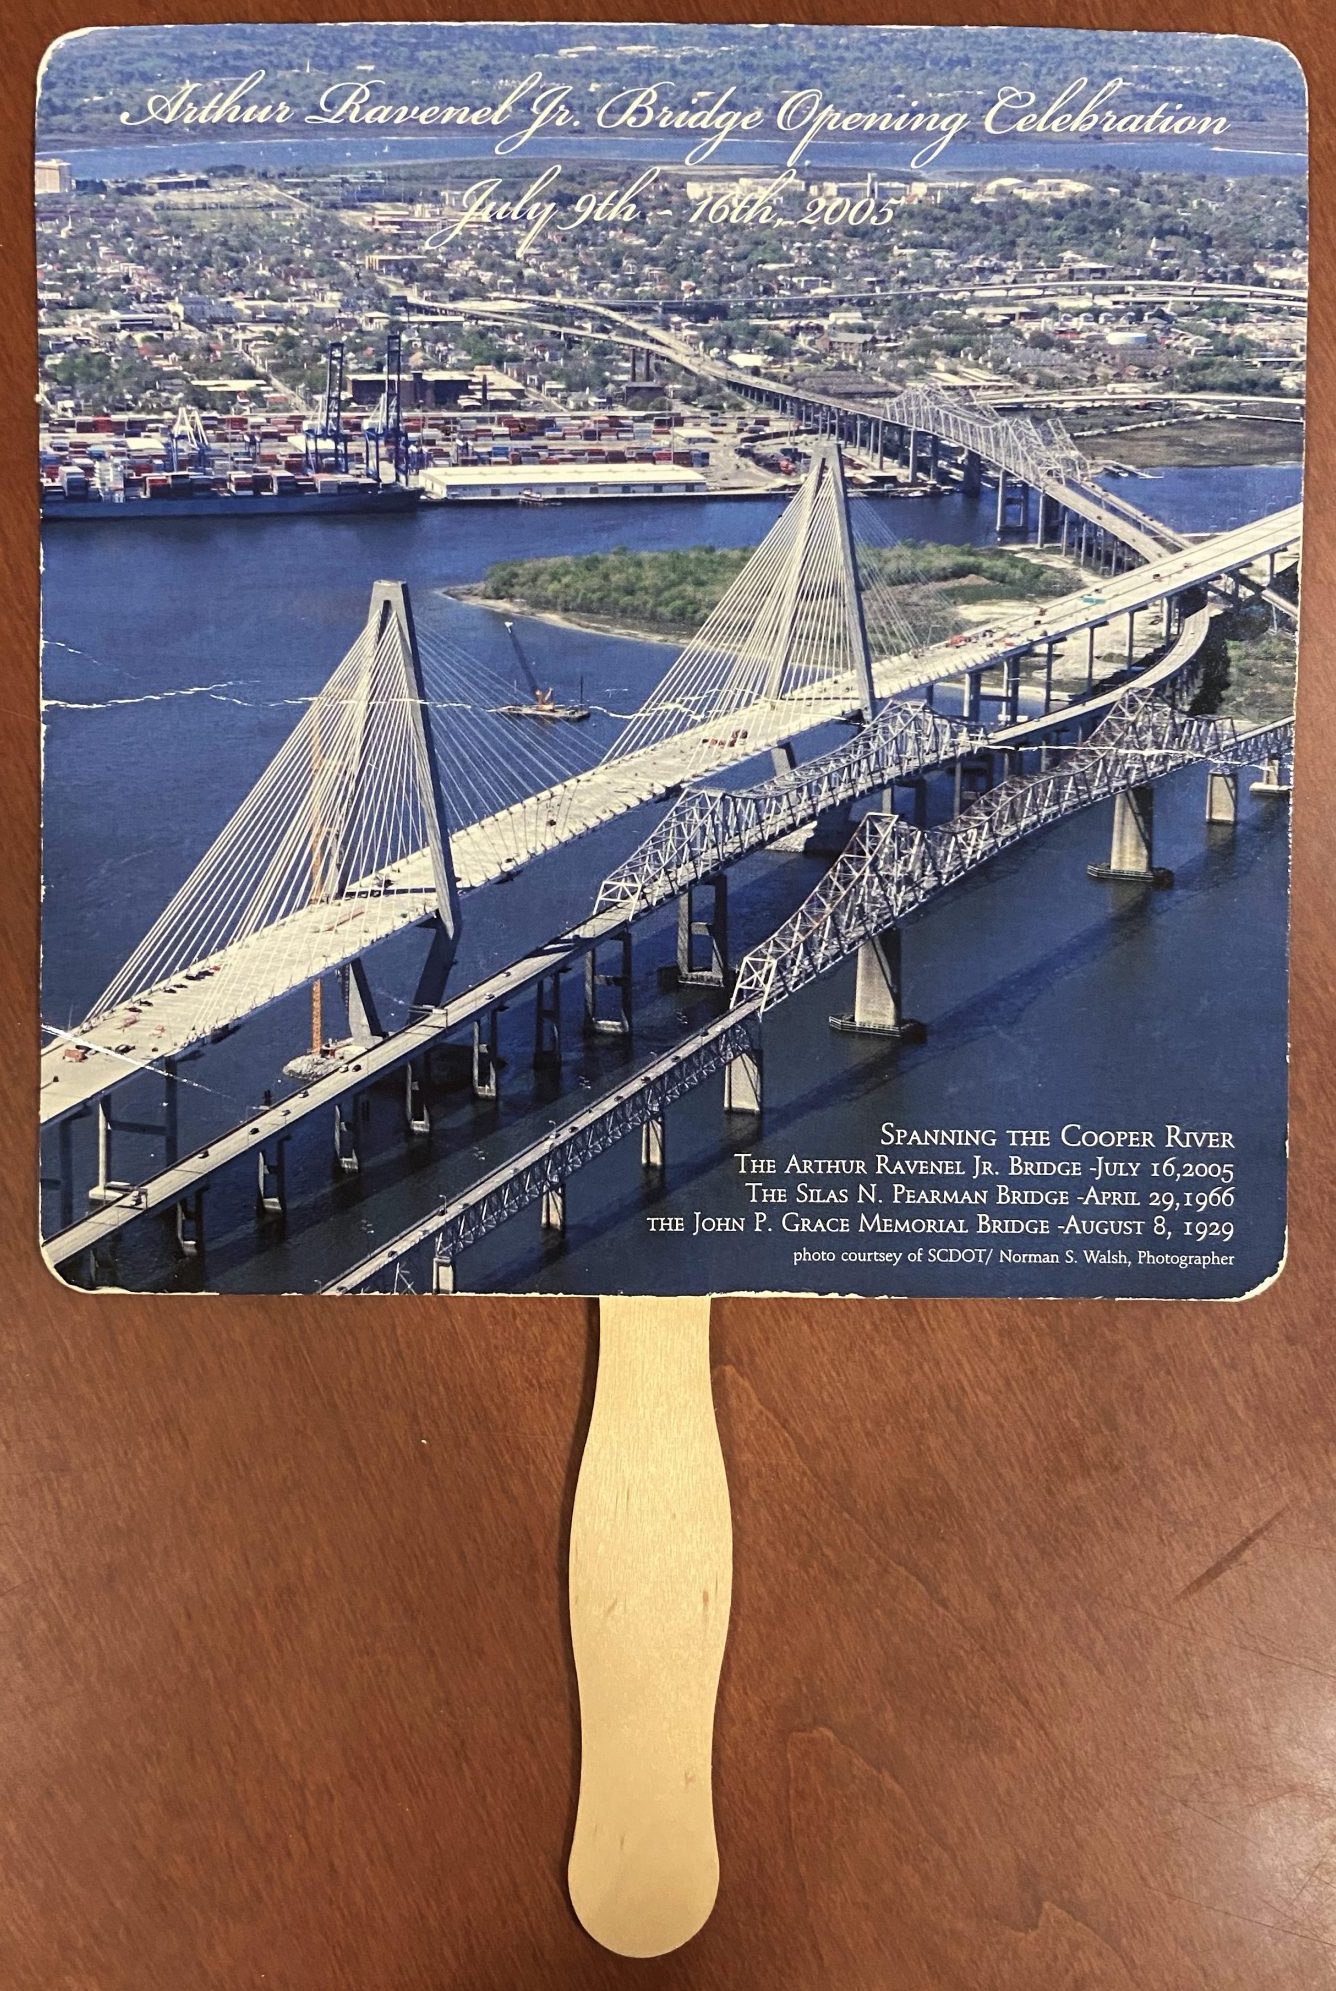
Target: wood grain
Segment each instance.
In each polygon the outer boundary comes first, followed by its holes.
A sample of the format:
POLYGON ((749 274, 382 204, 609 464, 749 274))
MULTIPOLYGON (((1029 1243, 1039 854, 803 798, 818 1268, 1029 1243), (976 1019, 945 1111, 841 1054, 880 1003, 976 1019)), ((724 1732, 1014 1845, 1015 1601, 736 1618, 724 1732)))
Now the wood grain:
POLYGON ((699 1932, 714 1904, 720 1877, 711 1793, 715 1697, 727 1633, 732 1583, 732 1543, 728 1491, 712 1397, 709 1298, 603 1298, 599 1302, 597 1382, 572 1510, 569 1608, 580 1703, 580 1787, 567 1880, 580 1923, 602 1944, 624 1956, 649 1957, 677 1948, 699 1932))
MULTIPOLYGON (((38 832, 32 262, 29 232, 31 83, 43 43, 78 23, 131 18, 128 5, 10 3, 0 84, 3 107, 4 501, 0 569, 7 612, 0 987, 11 1055, 0 1063, 0 1310, 0 1982, 10 1991, 659 1991, 1328 1991, 1336 1981, 1336 1588, 1330 1198, 1334 1138, 1333 695, 1336 294, 1335 48, 1326 0, 1027 4, 1012 20, 1270 33, 1301 52, 1314 94, 1314 333, 1295 861, 1292 1248, 1280 1282, 1240 1306, 720 1303, 715 1306, 714 1382, 735 1518, 735 1593, 718 1706, 715 1797, 725 1888, 701 1935, 670 1957, 626 1961, 588 1941, 563 1885, 575 1811, 577 1707, 565 1612, 567 1521, 593 1377, 593 1310, 577 1302, 82 1299, 48 1278, 33 1246, 38 832)), ((357 9, 139 0, 133 19, 345 17, 357 9)), ((984 20, 991 9, 906 5, 901 19, 984 20)))

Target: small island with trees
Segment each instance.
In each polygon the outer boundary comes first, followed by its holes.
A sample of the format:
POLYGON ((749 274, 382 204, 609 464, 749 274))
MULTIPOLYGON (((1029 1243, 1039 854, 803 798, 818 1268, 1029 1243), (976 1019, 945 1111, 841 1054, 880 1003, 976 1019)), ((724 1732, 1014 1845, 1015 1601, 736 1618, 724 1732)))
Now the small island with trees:
MULTIPOLYGON (((496 609, 613 633, 671 641, 694 635, 756 549, 705 546, 643 553, 620 546, 603 553, 505 561, 492 564, 479 585, 449 591, 496 609)), ((863 582, 893 591, 908 623, 938 640, 970 625, 970 607, 1039 599, 1068 593, 1074 584, 1068 563, 985 546, 935 544, 905 540, 895 547, 859 552, 863 582)))

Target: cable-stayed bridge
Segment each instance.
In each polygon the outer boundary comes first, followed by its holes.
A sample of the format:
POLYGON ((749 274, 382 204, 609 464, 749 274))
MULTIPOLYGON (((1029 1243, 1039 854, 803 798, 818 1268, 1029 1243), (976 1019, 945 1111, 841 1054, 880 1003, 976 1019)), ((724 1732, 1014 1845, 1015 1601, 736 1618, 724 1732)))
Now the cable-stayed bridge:
MULTIPOLYGON (((350 1092, 398 1073, 404 1076, 406 1119, 415 1132, 426 1126, 415 1069, 433 1047, 472 1029, 474 1094, 494 1097, 498 1015, 508 1004, 537 992, 535 1054, 560 1056, 560 976, 584 963, 586 1024, 630 1034, 630 933, 635 923, 672 895, 679 896, 678 969, 690 971, 696 886, 708 886, 718 916, 725 869, 740 858, 818 824, 850 803, 955 761, 958 777, 966 756, 976 752, 986 762, 1049 733, 1077 729, 1103 714, 1123 694, 1114 687, 1012 725, 991 728, 949 717, 922 703, 888 702, 875 720, 834 751, 780 771, 747 789, 690 789, 628 860, 607 876, 592 915, 469 990, 363 1048, 326 1075, 190 1156, 168 1156, 168 1166, 151 1179, 104 1193, 93 1213, 74 1224, 71 1196, 64 1227, 49 1245, 55 1264, 104 1250, 128 1224, 155 1210, 183 1205, 212 1174, 248 1156, 256 1158, 266 1208, 280 1202, 282 1146, 303 1122, 333 1107, 342 1159, 350 1161, 345 1113, 350 1092), (618 1007, 611 1017, 599 1014, 599 987, 611 983, 618 1007), (609 949, 616 963, 610 976, 599 965, 609 949)), ((1170 688, 1183 703, 1203 638, 1218 604, 1188 613, 1171 648, 1137 677, 1139 686, 1170 688)), ((100 1180, 107 1177, 109 1157, 104 1150, 100 1180)), ((723 963, 709 979, 723 980, 723 963)))
MULTIPOLYGON (((867 718, 884 699, 943 676, 967 676, 967 718, 978 720, 978 687, 990 668, 1006 672, 1008 717, 1017 720, 1022 659, 1043 656, 1084 630, 1093 678, 1095 629, 1126 617, 1129 665, 1135 616, 1162 603, 1167 633, 1173 600, 1266 562, 1267 578, 1299 538, 1297 506, 1041 606, 1034 615, 965 644, 916 643, 884 573, 891 544, 872 507, 856 547, 836 447, 818 446, 808 479, 661 683, 593 765, 583 728, 503 715, 514 688, 434 634, 420 639, 403 586, 378 584, 365 627, 265 773, 77 1030, 57 1033, 42 1058, 42 1123, 77 1113, 146 1066, 164 1068, 185 1051, 337 968, 348 968, 363 1035, 382 1036, 360 962, 370 947, 410 926, 430 927, 433 941, 414 1000, 418 1014, 438 1006, 458 935, 460 892, 488 883, 640 805, 770 749, 791 760, 789 742, 832 718, 867 718)), ((679 807, 699 812, 703 806, 693 790, 679 807)))
MULTIPOLYGON (((78 1028, 60 1038, 43 1056, 42 1120, 75 1111, 144 1064, 169 1060, 412 926, 431 925, 432 948, 414 999, 419 1012, 438 1004, 459 935, 459 892, 484 885, 708 771, 750 758, 836 718, 870 718, 874 701, 868 625, 894 654, 913 641, 888 586, 859 586, 838 451, 819 450, 807 480, 668 673, 595 764, 583 730, 516 708, 514 689, 435 637, 420 639, 403 584, 377 583, 366 625, 250 793, 78 1028)), ((354 992, 371 1035, 378 1035, 365 978, 359 971, 354 992)))
POLYGON ((872 507, 848 507, 836 446, 825 443, 800 491, 650 698, 599 755, 595 730, 515 715, 515 687, 431 631, 419 632, 402 585, 378 583, 365 627, 256 786, 76 1033, 59 1033, 43 1059, 42 1121, 62 1123, 62 1225, 52 1262, 110 1238, 138 1213, 195 1195, 214 1170, 246 1152, 260 1155, 261 1185, 292 1125, 332 1102, 341 1144, 348 1134, 343 1102, 382 1073, 406 1071, 408 1125, 423 1124, 417 1061, 437 1041, 473 1024, 475 1081, 494 1057, 496 1013, 520 991, 537 989, 540 1032, 546 988, 583 956, 591 1018, 598 985, 613 983, 629 1002, 629 925, 655 905, 680 894, 679 959, 690 957, 694 886, 706 883, 719 901, 728 864, 813 823, 847 839, 849 803, 947 763, 961 770, 970 755, 1096 717, 1116 694, 1093 689, 1095 630, 1126 617, 1130 671, 1136 617, 1150 609, 1167 648, 1143 681, 1168 683, 1189 665, 1220 599, 1272 591, 1277 561, 1298 545, 1298 507, 1090 585, 967 644, 909 626, 896 589, 896 546, 872 507), (182 1163, 175 1162, 173 1087, 182 1051, 342 965, 352 1036, 302 1092, 182 1163), (681 798, 633 855, 609 874, 590 919, 454 1000, 442 996, 459 929, 460 896, 638 805, 681 789, 681 798), (146 1068, 166 1077, 169 1167, 147 1183, 121 1184, 111 1176, 109 1093, 146 1068), (431 935, 407 1028, 383 1030, 362 963, 370 946, 415 925, 431 935), (98 1109, 97 1211, 74 1225, 67 1136, 72 1116, 98 1109), (1086 694, 1051 710, 1053 648, 1084 631, 1089 640, 1086 694), (966 678, 965 716, 957 720, 895 695, 945 676, 966 678), (861 722, 844 745, 795 765, 791 741, 840 716, 861 722), (740 789, 707 783, 719 768, 770 753, 773 773, 740 789), (1003 672, 1002 727, 981 725, 979 685, 989 669, 1003 672), (1021 665, 1040 662, 1044 713, 1020 719, 1021 665), (599 973, 599 948, 622 948, 622 974, 599 973))

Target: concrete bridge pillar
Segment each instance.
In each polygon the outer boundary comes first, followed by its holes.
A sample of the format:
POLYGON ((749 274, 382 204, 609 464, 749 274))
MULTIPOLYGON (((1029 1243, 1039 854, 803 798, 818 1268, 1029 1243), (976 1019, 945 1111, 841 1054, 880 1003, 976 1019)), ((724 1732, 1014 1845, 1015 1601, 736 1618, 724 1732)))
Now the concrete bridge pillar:
POLYGON ((87 1284, 93 1291, 108 1283, 118 1283, 116 1276, 117 1255, 120 1233, 114 1233, 110 1238, 101 1240, 90 1247, 86 1255, 87 1269, 87 1284))
POLYGON ((540 976, 536 986, 535 1001, 533 1063, 534 1069, 559 1067, 561 1060, 561 975, 560 970, 540 976))
POLYGON ((924 829, 927 822, 927 780, 922 774, 907 776, 892 784, 887 799, 893 812, 895 807, 894 799, 896 786, 910 790, 910 802, 907 819, 917 828, 924 829))
POLYGON ((977 496, 981 490, 982 478, 982 464, 978 452, 966 449, 962 465, 961 483, 964 494, 968 496, 977 496))
POLYGON ((1071 521, 1071 515, 1067 507, 1063 506, 1060 509, 1060 551, 1064 557, 1068 555, 1069 548, 1071 521))
POLYGON ((1016 723, 1019 713, 1021 678, 1021 659, 1019 655, 1007 657, 1004 667, 1004 684, 1003 697, 1005 714, 1008 722, 1012 724, 1016 723))
POLYGON ((1264 761, 1260 780, 1250 785, 1250 794, 1262 798, 1283 798, 1289 796, 1291 789, 1284 779, 1284 769, 1280 756, 1270 756, 1264 761))
POLYGON ((918 432, 914 427, 910 427, 907 434, 907 447, 906 460, 909 480, 912 484, 917 480, 919 451, 918 446, 918 432))
POLYGON ((359 1105, 358 1095, 353 1095, 345 1100, 335 1101, 333 1111, 333 1139, 335 1160, 340 1169, 347 1174, 357 1173, 361 1169, 356 1127, 359 1105))
POLYGON ((1054 662, 1055 658, 1055 643, 1051 640, 1046 643, 1044 671, 1043 702, 1043 712, 1047 716, 1052 705, 1054 662))
POLYGON ((431 1131, 431 1121, 426 1099, 422 1068, 416 1060, 409 1060, 405 1066, 405 1122, 410 1135, 427 1136, 431 1131))
POLYGON ((998 475, 995 523, 996 537, 1001 538, 1005 529, 1008 498, 1008 474, 1004 468, 1000 468, 998 475))
POLYGON ((262 1219, 267 1216, 285 1217, 286 1213, 286 1139, 278 1139, 271 1151, 262 1145, 257 1151, 257 1215, 262 1219))
POLYGON ((115 1126, 110 1095, 99 1098, 96 1104, 96 1179, 88 1194, 89 1203, 97 1207, 118 1199, 129 1188, 129 1182, 113 1177, 113 1135, 115 1126))
POLYGON ((939 464, 939 438, 934 434, 930 434, 928 440, 929 478, 934 483, 938 480, 939 464))
POLYGON ((1171 595, 1166 595, 1163 600, 1162 607, 1162 639, 1165 643, 1169 642, 1173 634, 1174 614, 1174 604, 1175 598, 1171 595))
POLYGON ((1096 632, 1098 625, 1092 623, 1087 630, 1087 652, 1086 691, 1088 695, 1093 687, 1095 671, 1095 654, 1096 632))
POLYGON ((953 814, 959 815, 967 799, 972 799, 985 792, 994 785, 993 757, 989 752, 960 755, 955 764, 953 814))
POLYGON ((965 674, 964 718, 970 723, 978 723, 980 719, 981 709, 983 670, 977 670, 965 674))
POLYGON ((599 967, 599 949, 596 943, 585 956, 585 1026, 590 1033, 630 1035, 632 1019, 632 943, 630 929, 625 929, 609 943, 617 950, 618 966, 610 972, 599 967), (605 988, 615 992, 612 1010, 605 1012, 600 993, 605 988))
POLYGON ((842 852, 848 843, 851 833, 851 802, 846 800, 821 811, 816 817, 811 834, 803 845, 803 854, 836 856, 842 852))
POLYGON ((175 1206, 175 1224, 178 1247, 183 1256, 198 1257, 202 1255, 204 1247, 204 1191, 202 1185, 175 1206))
POLYGON ((564 1178, 556 1178, 542 1189, 540 1201, 540 1227, 541 1231, 565 1235, 567 1211, 567 1184, 564 1178))
POLYGON ((1127 669, 1131 670, 1135 661, 1135 609, 1130 607, 1127 613, 1125 660, 1127 669))
POLYGON ((497 1100, 499 1091, 498 1024, 499 1012, 495 1007, 486 1012, 486 1018, 475 1018, 472 1028, 472 1066, 471 1077, 473 1096, 478 1099, 497 1100))
POLYGON ((1165 868, 1155 866, 1153 857, 1154 785, 1147 783, 1120 792, 1115 796, 1110 860, 1108 864, 1087 866, 1088 874, 1092 879, 1149 883, 1161 889, 1173 884, 1173 873, 1165 868))
POLYGON ((666 1166, 666 1149, 665 1116, 661 1110, 649 1118, 642 1127, 641 1148, 641 1165, 643 1170, 650 1173, 663 1174, 666 1166))
POLYGON ((457 1261, 452 1257, 437 1253, 433 1258, 431 1290, 434 1295, 453 1295, 457 1290, 457 1261))
POLYGON ((679 979, 683 984, 726 987, 730 972, 728 946, 728 890, 726 873, 718 872, 688 885, 678 902, 677 962, 679 979), (703 917, 697 911, 697 893, 710 893, 708 911, 703 917), (703 960, 697 945, 702 940, 705 946, 703 960))
POLYGON ((901 965, 901 932, 897 926, 862 942, 856 956, 853 1012, 830 1018, 831 1027, 841 1031, 888 1036, 907 1041, 921 1041, 926 1035, 925 1026, 903 1015, 901 965))
POLYGON ((1237 823, 1238 803, 1238 773, 1232 769, 1210 769, 1207 776, 1205 818, 1207 824, 1233 826, 1237 823))
POLYGON ((724 1066, 724 1110, 726 1114, 744 1114, 759 1115, 762 1109, 762 1063, 760 1044, 755 1049, 746 1048, 724 1066))
POLYGON ((339 977, 346 1008, 350 1037, 359 1048, 366 1048, 382 1039, 387 1034, 380 1020, 374 997, 362 959, 356 958, 339 970, 339 977))

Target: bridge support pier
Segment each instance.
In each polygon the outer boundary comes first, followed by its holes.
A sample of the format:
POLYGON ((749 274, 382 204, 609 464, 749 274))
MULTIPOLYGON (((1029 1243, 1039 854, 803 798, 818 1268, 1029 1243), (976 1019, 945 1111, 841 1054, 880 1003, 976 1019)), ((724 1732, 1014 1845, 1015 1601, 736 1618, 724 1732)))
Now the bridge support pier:
POLYGON ((432 1295, 454 1295, 457 1290, 457 1262, 453 1258, 437 1255, 433 1257, 431 1289, 432 1295))
POLYGON ((263 1145, 257 1151, 257 1215, 262 1219, 267 1216, 285 1217, 287 1208, 286 1187, 286 1139, 280 1138, 274 1145, 272 1157, 263 1145))
POLYGON ((612 973, 599 968, 597 943, 585 956, 585 1026, 588 1033, 630 1035, 632 1022, 632 942, 630 930, 626 929, 612 938, 612 943, 618 950, 618 966, 612 973), (614 1007, 610 1013, 605 1013, 599 997, 602 988, 616 991, 614 1007))
POLYGON ((830 1024, 835 1030, 892 1037, 902 1041, 916 1042, 924 1040, 927 1031, 923 1024, 902 1015, 901 934, 899 927, 892 927, 860 944, 856 958, 853 1012, 829 1018, 830 1024))
POLYGON ((112 1175, 112 1159, 114 1123, 110 1096, 104 1096, 98 1099, 96 1106, 96 1181, 87 1194, 89 1203, 96 1206, 104 1205, 119 1198, 130 1186, 128 1182, 114 1179, 112 1175))
POLYGON ((183 1256, 198 1257, 202 1255, 204 1246, 204 1222, 203 1213, 204 1191, 202 1185, 175 1206, 175 1224, 178 1247, 183 1256))
POLYGON ((1005 716, 1009 724, 1017 723, 1019 713, 1021 669, 1021 660, 1018 654, 1007 658, 1004 665, 1004 677, 1003 700, 1005 716))
POLYGON ((86 1255, 87 1273, 87 1283, 90 1289, 96 1290, 106 1283, 114 1281, 119 1233, 115 1233, 110 1237, 90 1246, 86 1255))
POLYGON ((760 1115, 762 1108, 762 1055, 759 1043, 753 1048, 745 1049, 724 1066, 724 1113, 729 1114, 743 1114, 760 1115))
POLYGON ((1053 511, 1055 503, 1042 488, 1037 488, 1035 546, 1037 550, 1043 550, 1047 545, 1054 527, 1053 511))
POLYGON ((405 1066, 405 1121, 409 1133, 414 1136, 425 1137, 431 1133, 431 1120, 427 1104, 422 1066, 415 1060, 409 1060, 405 1066))
POLYGON ((533 1065, 535 1069, 559 1067, 561 1060, 561 975, 559 970, 551 974, 541 976, 536 985, 535 1002, 533 1065))
POLYGON ((1135 609, 1129 609, 1127 613, 1126 641, 1125 658, 1127 670, 1131 670, 1135 661, 1135 609))
POLYGON ((567 1196, 567 1185, 564 1179, 557 1179, 543 1188, 540 1201, 540 1230, 564 1235, 566 1228, 567 1196))
POLYGON ((1279 757, 1269 757, 1264 761, 1260 780, 1250 785, 1250 794, 1262 798, 1287 798, 1291 792, 1289 784, 1285 782, 1283 765, 1279 757))
POLYGON ((374 996, 362 960, 356 957, 338 972, 347 1014, 350 1038, 358 1048, 368 1048, 387 1034, 380 1019, 374 996))
POLYGON ((1000 539, 1005 531, 1008 490, 1008 477, 1005 469, 999 469, 997 488, 995 523, 995 535, 1000 539))
POLYGON ((677 962, 679 981, 684 984, 726 987, 729 975, 728 934, 728 890, 726 873, 719 872, 690 883, 678 900, 677 962), (697 892, 710 892, 709 910, 705 918, 697 914, 697 892), (696 942, 705 941, 705 960, 699 961, 696 942))
POLYGON ((1055 653, 1055 643, 1050 640, 1046 646, 1044 672, 1043 703, 1043 711, 1046 717, 1052 707, 1053 680, 1055 653))
POLYGON ((1096 625, 1092 623, 1087 630, 1087 649, 1086 692, 1088 696, 1093 688, 1095 670, 1095 659, 1096 625))
POLYGON ((963 458, 961 478, 961 489, 966 496, 977 496, 981 490, 982 474, 981 460, 977 452, 967 449, 963 458))
POLYGON ((986 791, 994 785, 992 756, 987 752, 960 755, 955 762, 954 781, 953 814, 959 815, 967 798, 971 799, 986 791))
POLYGON ((893 813, 897 813, 895 806, 895 791, 897 787, 909 790, 911 798, 907 818, 915 828, 924 829, 927 823, 927 780, 922 774, 904 776, 893 782, 886 794, 886 803, 893 813))
POLYGON ((1207 774, 1205 819, 1209 825, 1224 825, 1232 828, 1237 823, 1238 803, 1238 773, 1232 769, 1210 769, 1207 774))
POLYGON ((851 803, 846 800, 821 811, 815 819, 810 836, 802 847, 803 854, 837 856, 843 852, 851 836, 851 803))
POLYGON ((1113 829, 1109 864, 1087 866, 1088 876, 1095 880, 1149 883, 1158 888, 1172 886, 1173 872, 1153 864, 1154 785, 1147 783, 1118 793, 1114 798, 1113 829))
POLYGON ((357 1173, 360 1168, 360 1157, 357 1143, 356 1124, 359 1103, 357 1094, 348 1099, 335 1101, 333 1109, 333 1144, 336 1163, 343 1172, 349 1174, 357 1173))
POLYGON ((498 1028, 499 1009, 493 1008, 486 1013, 486 1034, 484 1038, 484 1019, 475 1017, 472 1028, 472 1091, 475 1099, 496 1100, 499 1094, 498 1028))
POLYGON ((981 713, 982 685, 983 671, 973 671, 965 675, 964 717, 968 723, 978 723, 981 713))
POLYGON ((641 1144, 641 1167, 648 1173, 663 1174, 666 1166, 666 1144, 665 1115, 659 1112, 646 1121, 642 1127, 641 1144))

